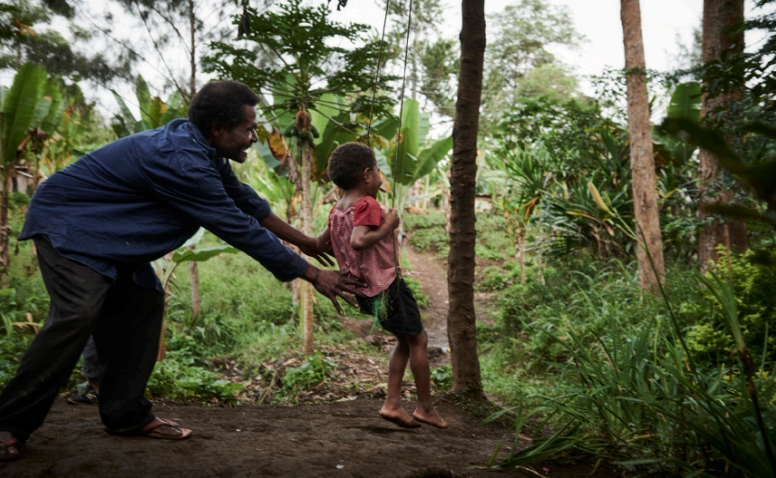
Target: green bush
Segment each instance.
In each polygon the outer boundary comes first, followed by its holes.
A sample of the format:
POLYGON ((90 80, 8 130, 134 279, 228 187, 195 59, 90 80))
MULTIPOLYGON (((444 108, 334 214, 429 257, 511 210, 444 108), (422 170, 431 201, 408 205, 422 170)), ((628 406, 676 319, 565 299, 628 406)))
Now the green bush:
POLYGON ((445 220, 444 214, 438 213, 434 213, 430 214, 405 214, 403 217, 403 224, 404 230, 408 232, 415 231, 419 229, 444 228, 445 220))
MULTIPOLYGON (((776 360, 776 329, 774 319, 776 315, 776 295, 773 290, 776 280, 776 247, 756 251, 751 250, 742 255, 730 254, 728 268, 728 253, 722 245, 719 250, 720 260, 710 268, 719 276, 732 281, 738 309, 739 319, 745 340, 754 355, 772 362, 776 360)), ((727 363, 730 351, 734 347, 732 338, 726 329, 722 309, 707 289, 703 294, 705 300, 693 303, 682 303, 681 310, 695 317, 696 323, 691 324, 688 334, 688 345, 694 358, 712 363, 727 363)))
POLYGON ((287 370, 282 380, 282 387, 278 396, 292 399, 302 391, 307 390, 324 382, 330 378, 333 371, 337 369, 337 365, 319 353, 309 356, 303 364, 297 367, 287 370))
POLYGON ((410 238, 410 243, 415 250, 423 251, 430 250, 439 251, 444 247, 448 245, 448 235, 442 227, 431 227, 433 228, 421 229, 415 231, 410 238))
MULTIPOLYGON (((514 272, 504 271, 499 266, 487 266, 482 272, 483 278, 477 283, 476 288, 483 291, 490 291, 501 290, 510 285, 514 282, 515 276, 514 272)), ((519 268, 516 275, 519 277, 519 268)))

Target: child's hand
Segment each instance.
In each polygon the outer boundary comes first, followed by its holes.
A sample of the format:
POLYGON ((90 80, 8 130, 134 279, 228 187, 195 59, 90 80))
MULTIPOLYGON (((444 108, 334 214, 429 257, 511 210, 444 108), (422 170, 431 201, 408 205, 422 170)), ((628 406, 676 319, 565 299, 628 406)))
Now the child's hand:
POLYGON ((393 208, 389 208, 385 216, 384 221, 390 228, 392 230, 398 227, 400 222, 399 217, 397 211, 393 208))

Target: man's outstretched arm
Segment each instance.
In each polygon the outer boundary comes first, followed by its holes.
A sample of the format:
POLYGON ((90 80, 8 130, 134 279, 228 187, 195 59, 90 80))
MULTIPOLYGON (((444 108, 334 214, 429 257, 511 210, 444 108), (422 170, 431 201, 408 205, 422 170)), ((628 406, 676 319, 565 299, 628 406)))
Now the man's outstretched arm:
POLYGON ((320 251, 318 247, 318 239, 314 237, 308 236, 290 225, 271 212, 267 216, 260 221, 260 225, 271 232, 280 239, 296 246, 305 254, 316 259, 322 264, 326 266, 333 266, 334 263, 330 256, 320 251))

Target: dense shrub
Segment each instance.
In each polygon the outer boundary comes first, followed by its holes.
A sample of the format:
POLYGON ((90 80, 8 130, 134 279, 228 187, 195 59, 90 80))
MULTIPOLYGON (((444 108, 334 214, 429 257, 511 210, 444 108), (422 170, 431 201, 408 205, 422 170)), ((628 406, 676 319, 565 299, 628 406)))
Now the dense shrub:
MULTIPOLYGON (((740 324, 746 343, 754 355, 772 362, 776 360, 776 327, 773 327, 776 316, 776 295, 773 290, 776 280, 776 247, 756 251, 751 250, 742 255, 729 254, 721 247, 719 261, 711 267, 711 271, 732 282, 737 304, 740 324)), ((688 345, 696 359, 708 361, 712 363, 724 363, 728 361, 730 352, 734 347, 733 340, 726 328, 722 310, 709 291, 704 289, 703 296, 705 300, 682 304, 682 310, 688 314, 696 317, 696 322, 690 325, 688 333, 688 345)))

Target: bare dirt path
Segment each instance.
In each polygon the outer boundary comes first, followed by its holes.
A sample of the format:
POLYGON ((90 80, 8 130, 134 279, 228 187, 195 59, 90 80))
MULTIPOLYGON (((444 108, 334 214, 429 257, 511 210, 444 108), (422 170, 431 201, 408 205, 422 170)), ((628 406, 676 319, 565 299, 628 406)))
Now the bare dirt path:
POLYGON ((420 253, 408 246, 405 249, 412 265, 412 270, 405 271, 405 275, 418 281, 422 284, 421 291, 429 297, 428 307, 422 311, 423 321, 429 340, 428 344, 430 357, 432 361, 432 367, 438 367, 449 363, 449 344, 447 332, 447 320, 449 301, 447 283, 447 272, 432 253, 420 253))

